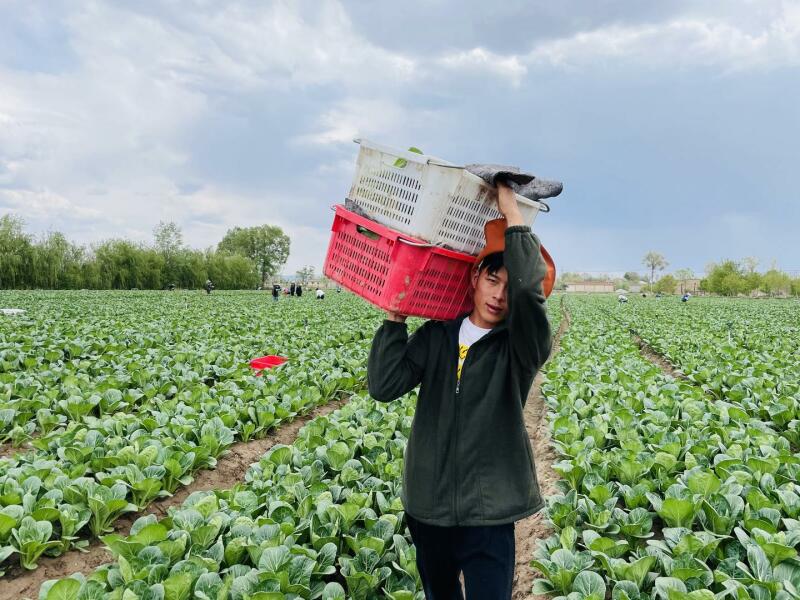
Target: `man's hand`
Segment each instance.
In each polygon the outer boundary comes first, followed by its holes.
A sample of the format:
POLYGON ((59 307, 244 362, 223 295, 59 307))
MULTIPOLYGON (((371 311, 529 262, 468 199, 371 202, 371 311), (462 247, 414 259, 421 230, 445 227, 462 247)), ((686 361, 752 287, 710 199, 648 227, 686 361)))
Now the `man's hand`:
POLYGON ((387 320, 401 323, 405 323, 407 317, 391 311, 386 311, 387 316, 387 320))
POLYGON ((509 186, 501 182, 497 182, 497 199, 498 209, 502 215, 506 218, 507 226, 521 225, 525 224, 518 206, 515 193, 509 186))

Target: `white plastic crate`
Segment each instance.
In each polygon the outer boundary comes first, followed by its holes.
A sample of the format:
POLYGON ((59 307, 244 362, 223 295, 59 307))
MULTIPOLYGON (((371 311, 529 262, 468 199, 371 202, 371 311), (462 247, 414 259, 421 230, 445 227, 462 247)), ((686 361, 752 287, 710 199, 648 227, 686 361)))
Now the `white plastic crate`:
MULTIPOLYGON (((483 229, 486 221, 501 217, 496 204, 494 188, 462 167, 431 156, 389 148, 364 140, 355 140, 360 146, 355 175, 348 199, 359 207, 370 219, 413 237, 420 238, 434 244, 470 254, 477 254, 485 245, 483 229), (398 166, 398 158, 405 161, 404 166, 398 166)), ((543 204, 517 195, 517 201, 525 223, 532 225, 543 204)))

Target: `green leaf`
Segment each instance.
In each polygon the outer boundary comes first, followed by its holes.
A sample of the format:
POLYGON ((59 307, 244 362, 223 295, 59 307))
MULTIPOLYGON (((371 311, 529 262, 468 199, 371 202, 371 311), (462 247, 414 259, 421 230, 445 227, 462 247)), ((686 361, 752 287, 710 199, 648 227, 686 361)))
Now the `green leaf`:
POLYGON ((350 449, 346 443, 339 441, 326 450, 326 456, 331 468, 336 471, 341 471, 344 465, 351 457, 350 449))
POLYGON ((768 559, 763 549, 756 545, 750 545, 747 549, 747 555, 749 564, 756 579, 761 582, 768 582, 772 580, 772 569, 768 559))
POLYGON ((128 541, 139 543, 148 546, 166 540, 168 536, 168 530, 163 524, 155 523, 144 527, 134 535, 130 536, 128 541))
POLYGON ((584 600, 604 600, 606 593, 606 586, 602 576, 595 572, 591 571, 582 571, 576 576, 572 586, 573 591, 578 592, 584 600))
POLYGON ((712 471, 695 470, 686 477, 686 485, 694 494, 698 494, 707 497, 719 490, 721 486, 721 482, 712 471))
POLYGON ((687 593, 687 588, 683 581, 677 578, 671 577, 658 577, 655 581, 655 590, 657 598, 661 600, 669 600, 669 591, 676 591, 682 593, 687 593))
POLYGON ((81 583, 75 579, 69 578, 58 580, 49 590, 43 600, 78 600, 81 587, 81 583))
POLYGON ((268 548, 264 550, 259 561, 259 568, 267 573, 277 574, 283 570, 288 564, 291 559, 290 550, 284 546, 279 546, 268 548))
POLYGON ((766 542, 768 543, 759 544, 768 558, 770 563, 773 567, 789 559, 797 557, 798 553, 796 549, 785 545, 773 542, 766 542))
POLYGON ((325 587, 321 596, 322 600, 345 600, 346 596, 344 588, 339 584, 335 582, 329 582, 325 587))
POLYGON ((618 565, 615 569, 615 573, 620 580, 624 580, 634 582, 638 588, 642 588, 645 578, 650 570, 656 562, 656 558, 652 556, 647 556, 638 559, 631 563, 626 563, 618 565))
POLYGON ((222 579, 220 577, 217 573, 209 572, 201 575, 194 584, 194 596, 200 600, 217 600, 222 589, 223 585, 222 579))
POLYGON ((612 591, 612 600, 633 600, 639 598, 639 587, 634 583, 630 581, 623 581, 625 580, 616 582, 612 591))
POLYGON ((285 445, 280 444, 275 446, 274 446, 268 455, 270 461, 278 465, 282 464, 286 465, 290 464, 292 452, 290 447, 285 445))
POLYGON ((691 528, 693 522, 696 514, 697 506, 689 500, 674 498, 666 498, 657 512, 670 527, 682 527, 691 528))
POLYGON ((787 583, 795 587, 800 588, 800 562, 794 559, 780 563, 773 569, 773 576, 775 580, 782 582, 785 587, 787 583))
POLYGON ((176 573, 167 578, 163 583, 164 591, 164 600, 187 600, 191 593, 192 576, 187 573, 176 573))

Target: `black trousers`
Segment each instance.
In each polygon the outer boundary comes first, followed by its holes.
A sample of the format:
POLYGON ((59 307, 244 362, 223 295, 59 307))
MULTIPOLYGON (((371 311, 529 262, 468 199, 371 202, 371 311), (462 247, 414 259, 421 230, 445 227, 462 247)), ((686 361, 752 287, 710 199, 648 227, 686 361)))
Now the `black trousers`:
POLYGON ((494 526, 459 527, 440 527, 421 523, 406 513, 407 521, 416 550, 416 559, 425 594, 426 600, 464 600, 458 574, 463 573, 467 600, 510 600, 511 596, 515 562, 514 523, 494 526))

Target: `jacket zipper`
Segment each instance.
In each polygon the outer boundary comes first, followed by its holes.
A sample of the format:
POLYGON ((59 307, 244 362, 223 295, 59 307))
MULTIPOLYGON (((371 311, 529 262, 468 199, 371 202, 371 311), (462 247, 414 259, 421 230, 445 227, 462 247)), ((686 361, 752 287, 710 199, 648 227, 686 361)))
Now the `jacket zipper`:
MULTIPOLYGON (((453 505, 456 522, 456 526, 460 526, 458 483, 458 444, 459 422, 460 403, 459 398, 461 387, 461 378, 457 377, 457 384, 455 390, 455 423, 453 469, 453 505)), ((473 347, 486 339, 493 332, 489 332, 470 346, 465 356, 462 366, 462 378, 467 364, 468 358, 473 347)), ((458 358, 458 342, 456 337, 456 358, 458 358)))
MULTIPOLYGON (((461 380, 457 372, 457 382, 455 390, 455 395, 454 420, 455 424, 454 439, 454 454, 452 462, 453 466, 453 509, 455 517, 456 526, 460 525, 459 511, 458 470, 458 443, 459 423, 460 401, 459 399, 461 380)), ((463 376, 463 368, 466 362, 469 351, 468 350, 461 367, 463 376)), ((458 342, 456 339, 456 359, 458 359, 458 342)))
POLYGON ((459 513, 458 472, 458 443, 460 399, 459 401, 460 385, 460 377, 457 381, 455 393, 455 421, 454 444, 453 471, 453 481, 454 511, 457 527, 460 523, 459 513))

